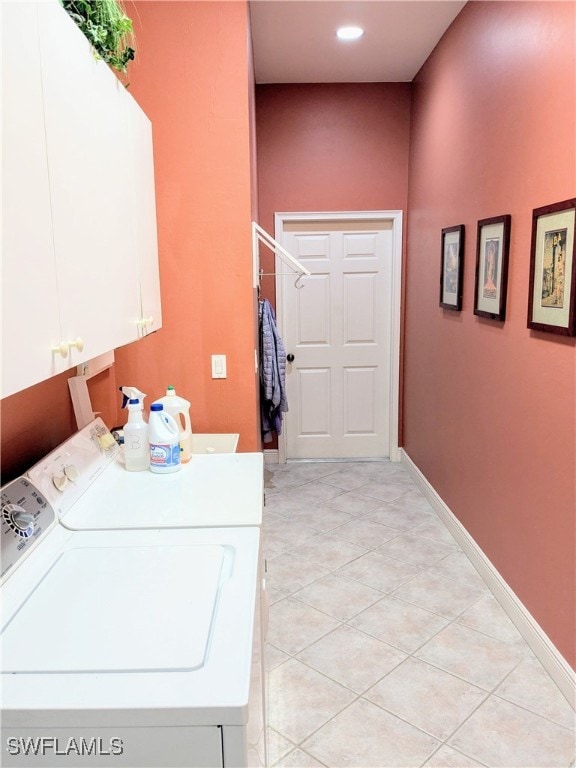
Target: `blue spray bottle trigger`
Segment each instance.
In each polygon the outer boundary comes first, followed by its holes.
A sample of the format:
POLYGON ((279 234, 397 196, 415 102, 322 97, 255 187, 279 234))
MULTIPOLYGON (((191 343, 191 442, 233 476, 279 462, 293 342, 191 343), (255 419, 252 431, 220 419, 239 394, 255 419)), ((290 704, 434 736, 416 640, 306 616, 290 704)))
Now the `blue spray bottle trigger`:
POLYGON ((145 393, 141 392, 136 388, 132 386, 121 386, 117 389, 122 393, 122 403, 121 408, 125 409, 129 403, 129 401, 135 399, 140 402, 143 408, 143 402, 146 395, 145 393))

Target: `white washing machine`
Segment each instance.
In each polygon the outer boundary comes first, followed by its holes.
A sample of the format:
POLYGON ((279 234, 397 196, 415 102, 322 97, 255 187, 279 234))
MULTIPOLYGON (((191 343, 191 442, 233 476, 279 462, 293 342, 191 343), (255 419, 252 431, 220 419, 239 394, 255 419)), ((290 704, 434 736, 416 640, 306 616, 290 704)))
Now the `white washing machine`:
POLYGON ((262 454, 197 455, 180 472, 169 475, 126 472, 119 462, 119 451, 102 422, 97 419, 17 480, 2 489, 2 626, 0 651, 3 765, 26 766, 265 766, 266 760, 261 604, 260 525, 262 510, 262 454))

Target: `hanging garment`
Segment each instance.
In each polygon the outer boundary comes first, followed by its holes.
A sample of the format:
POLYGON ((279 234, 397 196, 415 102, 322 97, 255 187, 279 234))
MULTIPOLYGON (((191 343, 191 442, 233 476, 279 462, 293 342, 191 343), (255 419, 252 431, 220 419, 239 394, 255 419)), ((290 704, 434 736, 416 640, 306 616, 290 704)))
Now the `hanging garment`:
POLYGON ((285 382, 286 364, 286 355, 283 343, 276 326, 274 311, 268 300, 259 301, 260 374, 260 389, 261 429, 263 441, 267 443, 271 441, 274 431, 280 436, 282 428, 282 414, 288 411, 285 382))

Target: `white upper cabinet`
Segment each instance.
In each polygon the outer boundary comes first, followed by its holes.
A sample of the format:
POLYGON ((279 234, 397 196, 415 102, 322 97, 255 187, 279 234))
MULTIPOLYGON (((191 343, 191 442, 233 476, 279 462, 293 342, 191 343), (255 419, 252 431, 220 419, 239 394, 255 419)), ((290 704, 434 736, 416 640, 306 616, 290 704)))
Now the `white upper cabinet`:
POLYGON ((108 66, 96 57, 84 36, 56 0, 52 2, 4 4, 4 157, 11 160, 3 168, 5 222, 11 220, 4 237, 4 367, 2 396, 6 396, 93 357, 134 340, 161 326, 159 295, 151 123, 108 66), (143 304, 143 295, 155 297, 143 304))
POLYGON ((137 338, 137 323, 139 316, 138 275, 132 210, 131 179, 131 124, 125 89, 108 67, 94 57, 89 43, 67 14, 55 3, 39 5, 41 57, 44 94, 47 155, 49 170, 56 265, 60 293, 67 298, 61 305, 62 331, 66 337, 83 339, 86 359, 137 338))
POLYGON ((152 125, 135 100, 130 99, 128 104, 131 123, 132 151, 131 188, 126 190, 126 194, 130 194, 133 200, 132 211, 134 218, 135 243, 138 256, 140 285, 140 312, 139 335, 144 336, 160 328, 162 323, 157 241, 156 213, 152 135, 152 125))
POLYGON ((61 342, 48 175, 44 127, 41 70, 38 40, 38 21, 37 6, 32 3, 3 3, 2 64, 3 109, 2 158, 2 329, 2 394, 10 394, 32 383, 50 377, 61 370, 61 356, 52 356, 51 347, 61 342))

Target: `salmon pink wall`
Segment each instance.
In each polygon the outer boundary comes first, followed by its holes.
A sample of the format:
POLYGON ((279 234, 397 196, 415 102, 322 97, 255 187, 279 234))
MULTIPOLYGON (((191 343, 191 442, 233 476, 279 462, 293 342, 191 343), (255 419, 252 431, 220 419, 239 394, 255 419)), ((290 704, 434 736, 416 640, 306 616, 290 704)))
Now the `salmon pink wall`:
MULTIPOLYGON (((259 192, 259 223, 274 236, 274 216, 276 212, 305 211, 406 210, 407 196, 410 111, 410 85, 405 83, 355 83, 351 84, 318 84, 258 85, 256 91, 257 144, 259 192)), ((262 277, 262 295, 275 303, 275 277, 262 277)), ((264 272, 274 273, 274 257, 269 249, 261 247, 261 265, 264 272)), ((266 448, 278 447, 275 438, 266 448)))
POLYGON ((251 160, 250 156, 248 11, 246 2, 136 2, 134 15, 139 54, 130 75, 131 91, 153 123, 159 247, 163 310, 163 328, 143 342, 127 346, 117 351, 116 378, 119 383, 134 384, 154 398, 163 394, 167 384, 175 385, 177 392, 191 401, 193 431, 240 432, 239 450, 259 449, 254 360, 254 304, 252 282, 251 220, 251 160), (211 354, 227 355, 227 379, 211 379, 211 354))
POLYGON ((68 388, 67 380, 72 373, 65 373, 3 399, 1 403, 2 428, 1 437, 2 484, 23 473, 76 430, 76 424, 68 388))
MULTIPOLYGON (((146 339, 117 350, 115 368, 89 382, 93 405, 109 426, 124 423, 126 416, 118 411, 120 400, 116 385, 133 384, 149 394, 148 402, 163 395, 167 384, 174 384, 179 394, 191 400, 194 431, 231 431, 240 433, 239 450, 259 450, 257 385, 254 368, 255 307, 252 280, 251 224, 252 212, 249 104, 254 85, 248 70, 251 60, 246 2, 129 2, 126 9, 135 22, 137 58, 130 68, 130 90, 153 123, 160 268, 163 308, 163 328, 146 339), (227 354, 228 379, 211 380, 210 355, 227 354)), ((76 430, 67 382, 74 370, 2 400, 2 477, 3 483, 25 470, 76 430)))
POLYGON ((410 164, 405 335, 404 406, 404 447, 410 456, 569 662, 575 662, 574 630, 575 622, 575 341, 526 329, 532 209, 574 197, 576 190, 575 123, 575 3, 551 2, 473 2, 466 5, 415 80, 413 92, 410 164), (473 316, 476 220, 504 214, 512 216, 507 316, 504 323, 473 316), (457 224, 466 225, 463 309, 459 313, 439 308, 440 229, 457 224))
MULTIPOLYGON (((251 165, 250 170, 251 202, 251 218, 253 222, 258 222, 258 185, 257 162, 257 143, 256 130, 255 73, 253 56, 250 54, 248 64, 249 93, 248 91, 249 108, 250 152, 251 165)), ((254 318, 253 339, 254 349, 259 349, 259 328, 257 319, 258 315, 258 294, 253 284, 253 306, 254 318)), ((254 394, 257 419, 258 440, 260 444, 260 393, 259 380, 257 381, 254 394)), ((248 25, 248 51, 252 52, 253 46, 250 25, 248 25)))
MULTIPOLYGON (((342 84, 259 85, 256 89, 257 136, 260 224, 274 235, 274 213, 292 211, 406 210, 410 106, 410 84, 359 83, 342 84)), ((267 249, 261 253, 265 272, 273 272, 273 257, 267 249)), ((263 278, 263 293, 270 298, 274 297, 274 278, 263 278)))

